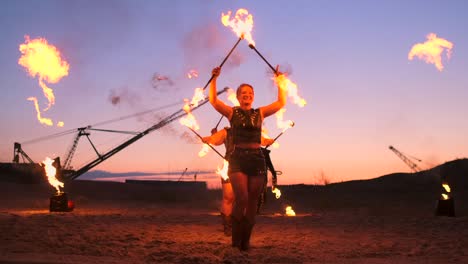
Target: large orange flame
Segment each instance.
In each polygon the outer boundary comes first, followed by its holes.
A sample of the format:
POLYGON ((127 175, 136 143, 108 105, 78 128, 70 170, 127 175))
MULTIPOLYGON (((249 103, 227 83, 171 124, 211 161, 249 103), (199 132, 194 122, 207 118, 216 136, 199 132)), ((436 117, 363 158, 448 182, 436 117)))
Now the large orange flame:
POLYGON ((277 85, 282 89, 287 91, 288 96, 292 99, 293 103, 301 107, 304 107, 307 103, 305 99, 301 98, 298 94, 298 89, 296 84, 289 79, 288 79, 286 75, 282 74, 275 76, 273 79, 276 84, 277 85))
POLYGON ((438 38, 435 33, 429 33, 427 36, 427 42, 414 44, 408 55, 408 59, 411 60, 416 56, 420 59, 425 61, 425 62, 430 64, 434 64, 436 68, 440 71, 442 71, 444 67, 442 63, 442 59, 441 55, 446 48, 447 59, 450 59, 451 55, 451 51, 453 47, 453 43, 449 41, 442 38, 438 38))
POLYGON ((60 188, 62 188, 64 187, 64 183, 60 182, 56 177, 56 168, 51 164, 55 161, 48 157, 46 157, 46 158, 43 162, 46 173, 46 175, 50 184, 57 190, 57 194, 61 192, 60 188))
POLYGON ((235 15, 232 19, 230 18, 232 13, 231 11, 228 11, 227 14, 222 13, 221 20, 224 26, 229 27, 235 32, 237 36, 246 40, 251 44, 255 45, 254 41, 251 34, 253 27, 253 16, 245 9, 238 9, 235 15))
POLYGON ((29 36, 25 35, 25 43, 20 45, 19 49, 22 54, 18 61, 18 63, 27 69, 30 76, 34 77, 38 76, 40 85, 44 94, 48 101, 48 106, 43 110, 46 111, 55 103, 55 97, 52 89, 46 86, 45 82, 56 83, 63 77, 68 75, 69 65, 65 60, 62 60, 60 52, 56 48, 55 46, 49 45, 46 39, 42 38, 38 38, 31 40, 29 36))

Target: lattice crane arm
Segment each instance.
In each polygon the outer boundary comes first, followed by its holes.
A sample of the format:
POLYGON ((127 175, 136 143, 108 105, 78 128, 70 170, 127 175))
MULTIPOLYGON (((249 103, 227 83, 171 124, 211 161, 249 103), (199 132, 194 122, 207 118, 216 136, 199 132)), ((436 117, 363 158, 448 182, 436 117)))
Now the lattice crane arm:
POLYGON ((389 146, 390 151, 391 150, 401 159, 415 172, 419 172, 422 171, 418 166, 417 164, 412 161, 399 151, 392 146, 389 146))

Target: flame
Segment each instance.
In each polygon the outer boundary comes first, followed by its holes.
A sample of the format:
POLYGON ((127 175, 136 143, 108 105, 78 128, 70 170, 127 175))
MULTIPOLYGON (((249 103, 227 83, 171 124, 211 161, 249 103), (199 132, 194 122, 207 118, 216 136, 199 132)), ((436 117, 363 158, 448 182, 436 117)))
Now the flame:
MULTIPOLYGON (((27 69, 30 76, 34 77, 38 76, 39 78, 38 82, 42 89, 44 95, 48 101, 48 106, 42 111, 47 111, 55 102, 55 97, 52 89, 46 86, 45 82, 56 83, 63 77, 68 75, 69 65, 65 60, 62 60, 60 52, 53 46, 48 44, 47 40, 43 38, 38 38, 31 40, 27 34, 25 37, 25 43, 20 45, 19 49, 22 54, 18 61, 18 63, 27 69)), ((40 119, 38 120, 42 123, 40 119)))
POLYGON ((190 70, 187 74, 187 77, 190 79, 199 77, 198 76, 198 72, 195 70, 190 70))
POLYGON ((60 182, 55 176, 56 176, 56 168, 51 164, 55 161, 48 157, 46 157, 46 158, 43 162, 46 173, 46 175, 48 178, 49 183, 57 190, 57 193, 61 193, 60 188, 62 188, 64 187, 64 183, 60 182))
POLYGON ((63 121, 59 121, 57 124, 58 127, 63 127, 64 126, 64 122, 63 121))
POLYGON ((221 20, 224 26, 229 27, 235 32, 238 37, 247 40, 250 44, 255 45, 251 32, 253 28, 253 15, 249 14, 248 10, 242 8, 237 10, 235 15, 232 19, 230 18, 232 13, 231 11, 228 11, 227 14, 222 13, 221 20))
POLYGON ((218 166, 216 173, 221 176, 224 180, 227 180, 228 178, 228 170, 229 162, 227 160, 223 160, 223 165, 220 169, 218 166))
POLYGON ((272 188, 272 194, 273 192, 276 196, 275 195, 276 199, 279 199, 281 196, 281 191, 277 188, 272 188))
POLYGON ((444 67, 442 63, 441 55, 446 48, 447 59, 450 59, 453 46, 451 42, 442 38, 438 38, 435 33, 429 33, 427 36, 427 41, 423 43, 418 43, 413 46, 410 51, 408 55, 408 59, 411 60, 416 56, 420 59, 425 61, 425 62, 430 64, 434 64, 436 68, 440 71, 442 71, 444 67))
POLYGON ((186 116, 181 118, 180 121, 181 124, 186 126, 189 127, 194 130, 198 130, 200 128, 195 117, 191 112, 192 107, 194 107, 198 106, 199 102, 204 101, 205 97, 203 93, 204 92, 203 88, 196 88, 192 100, 189 102, 186 98, 185 100, 185 104, 183 108, 183 109, 187 114, 186 116))
POLYGON ((305 99, 301 98, 298 94, 298 89, 296 84, 287 78, 285 74, 281 74, 274 77, 273 78, 274 81, 282 90, 286 90, 289 97, 292 99, 293 103, 301 107, 304 107, 307 103, 305 99))
POLYGON ((287 216, 296 216, 296 214, 294 210, 293 210, 291 206, 287 206, 285 210, 287 212, 285 212, 287 216))
POLYGON ((37 118, 41 124, 46 124, 44 125, 52 126, 53 124, 52 120, 49 118, 42 117, 41 111, 40 111, 37 99, 36 97, 30 97, 26 100, 33 101, 36 111, 37 115, 37 118))
POLYGON ((238 100, 237 101, 237 96, 235 91, 232 89, 228 89, 227 92, 228 101, 229 101, 235 106, 240 106, 240 104, 238 100))
POLYGON ((450 197, 446 194, 441 194, 443 200, 448 200, 449 198, 450 197))
MULTIPOLYGON (((271 139, 271 138, 268 134, 268 130, 264 127, 262 127, 262 137, 266 139, 271 139)), ((271 146, 274 148, 279 148, 279 144, 276 140, 271 146)))
POLYGON ((285 121, 283 120, 284 114, 284 112, 287 110, 284 108, 282 108, 275 114, 276 118, 276 123, 278 128, 283 130, 281 131, 284 132, 288 129, 292 127, 294 124, 295 123, 290 120, 285 121))
POLYGON ((451 191, 451 189, 449 185, 445 183, 443 184, 442 185, 442 186, 447 193, 450 193, 451 191))
POLYGON ((201 150, 199 151, 198 155, 199 157, 203 157, 206 156, 210 149, 210 148, 207 144, 203 144, 203 146, 201 150))

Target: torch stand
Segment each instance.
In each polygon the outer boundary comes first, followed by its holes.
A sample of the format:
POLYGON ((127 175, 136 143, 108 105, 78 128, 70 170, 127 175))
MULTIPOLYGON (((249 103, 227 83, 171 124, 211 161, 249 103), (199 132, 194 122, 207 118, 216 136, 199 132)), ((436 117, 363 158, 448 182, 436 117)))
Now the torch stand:
POLYGON ((52 212, 69 212, 73 211, 74 208, 73 203, 71 200, 69 201, 66 193, 64 192, 58 192, 60 193, 55 193, 50 199, 50 206, 49 211, 52 212))
POLYGON ((435 215, 438 216, 444 216, 455 217, 454 202, 453 198, 451 197, 447 199, 442 199, 442 198, 437 201, 437 205, 435 215))

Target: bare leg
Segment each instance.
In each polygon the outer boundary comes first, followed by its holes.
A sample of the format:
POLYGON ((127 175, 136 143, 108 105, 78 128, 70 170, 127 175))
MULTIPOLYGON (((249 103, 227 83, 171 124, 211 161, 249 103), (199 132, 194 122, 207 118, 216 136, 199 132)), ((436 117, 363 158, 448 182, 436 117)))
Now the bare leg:
POLYGON ((227 182, 229 183, 223 183, 222 186, 223 198, 221 208, 221 213, 222 213, 227 216, 231 216, 233 208, 234 196, 233 189, 231 183, 227 182))
POLYGON ((251 224, 255 223, 255 218, 257 211, 258 200, 260 195, 263 190, 264 182, 264 177, 258 176, 254 176, 256 177, 250 177, 248 180, 248 200, 247 204, 246 213, 245 215, 247 219, 251 224))
POLYGON ((248 202, 248 176, 241 172, 236 172, 229 175, 232 187, 234 194, 235 200, 232 211, 232 216, 239 221, 244 217, 247 208, 248 202))

